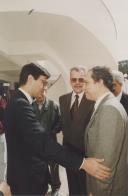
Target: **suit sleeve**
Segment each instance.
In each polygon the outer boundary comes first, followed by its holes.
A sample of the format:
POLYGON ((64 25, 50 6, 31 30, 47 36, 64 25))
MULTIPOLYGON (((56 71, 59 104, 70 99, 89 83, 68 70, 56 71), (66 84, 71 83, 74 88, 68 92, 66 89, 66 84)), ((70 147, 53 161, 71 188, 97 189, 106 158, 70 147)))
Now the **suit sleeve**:
POLYGON ((53 101, 53 107, 52 120, 53 124, 52 131, 53 134, 59 133, 61 130, 61 119, 59 106, 55 103, 53 101))
POLYGON ((20 100, 16 102, 15 111, 16 115, 15 119, 17 120, 17 129, 19 132, 19 136, 23 142, 23 145, 25 145, 27 150, 32 154, 35 156, 35 155, 39 157, 43 160, 49 161, 53 161, 63 166, 63 167, 67 167, 71 169, 79 169, 82 163, 83 157, 82 157, 70 152, 59 144, 53 141, 45 131, 45 130, 42 123, 42 127, 40 124, 36 119, 32 106, 31 106, 24 100, 20 100))
POLYGON ((109 191, 111 190, 111 184, 113 180, 115 172, 116 172, 117 165, 120 158, 122 148, 124 140, 125 135, 125 131, 124 124, 123 120, 119 112, 114 107, 110 106, 104 106, 99 116, 98 115, 97 133, 97 137, 95 142, 97 143, 94 155, 94 157, 99 158, 104 158, 105 162, 104 164, 109 167, 110 167, 112 171, 112 175, 109 179, 104 181, 100 181, 96 179, 92 179, 94 187, 93 188, 96 192, 92 193, 95 195, 109 195, 109 191))

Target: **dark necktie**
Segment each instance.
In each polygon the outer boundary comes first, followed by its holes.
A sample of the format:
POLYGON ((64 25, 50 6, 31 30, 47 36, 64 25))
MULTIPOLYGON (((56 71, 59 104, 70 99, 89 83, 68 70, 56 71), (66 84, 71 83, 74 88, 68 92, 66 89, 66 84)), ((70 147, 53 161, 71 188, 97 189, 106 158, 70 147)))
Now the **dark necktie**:
POLYGON ((75 100, 72 106, 70 111, 71 115, 71 118, 74 119, 78 111, 78 103, 79 95, 76 94, 75 96, 75 100))

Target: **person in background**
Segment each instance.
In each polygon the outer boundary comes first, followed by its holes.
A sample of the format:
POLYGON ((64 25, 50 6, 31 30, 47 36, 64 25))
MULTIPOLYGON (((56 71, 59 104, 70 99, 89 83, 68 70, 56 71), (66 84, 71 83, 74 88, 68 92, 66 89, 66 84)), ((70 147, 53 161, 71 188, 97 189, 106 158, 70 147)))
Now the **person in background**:
POLYGON ((109 177, 112 171, 107 167, 101 164, 105 160, 103 159, 89 158, 85 159, 84 156, 78 155, 66 149, 58 143, 53 140, 46 131, 44 127, 41 125, 37 119, 32 106, 33 98, 35 98, 37 94, 41 93, 43 89, 46 85, 47 81, 50 76, 49 72, 45 68, 38 64, 30 63, 23 66, 20 73, 19 82, 19 88, 16 93, 14 97, 12 97, 6 107, 5 116, 5 132, 7 147, 7 182, 11 188, 12 195, 32 195, 39 196, 47 194, 49 175, 48 166, 48 162, 51 161, 74 170, 83 170, 93 176, 99 179, 104 179, 109 177))
MULTIPOLYGON (((6 102, 5 98, 3 98, 2 94, 0 94, 0 134, 3 134, 5 130, 4 131, 5 127, 4 127, 4 112, 7 104, 7 102, 6 102)), ((1 92, 0 92, 1 93, 1 92)))
POLYGON ((104 157, 104 165, 110 167, 112 172, 111 176, 107 179, 103 180, 99 180, 87 174, 87 188, 88 194, 95 196, 124 196, 128 195, 128 188, 127 184, 128 172, 127 156, 128 136, 128 119, 127 114, 125 110, 122 105, 111 92, 113 85, 113 80, 111 72, 108 67, 102 67, 96 66, 98 67, 94 67, 88 71, 85 81, 86 82, 85 91, 87 99, 95 101, 94 110, 90 121, 86 129, 85 134, 85 150, 88 157, 93 157, 99 158, 104 157))
POLYGON ((112 71, 113 81, 113 92, 114 94, 121 103, 126 111, 128 115, 128 94, 124 93, 123 91, 124 77, 122 72, 115 70, 112 71))
POLYGON ((11 191, 9 185, 5 182, 4 181, 0 183, 0 196, 11 196, 11 191))
MULTIPOLYGON (((87 100, 85 94, 84 90, 85 86, 86 71, 85 67, 79 66, 75 67, 73 67, 70 71, 70 83, 72 88, 72 92, 69 93, 64 95, 60 96, 59 100, 60 104, 61 119, 62 123, 63 141, 63 145, 68 149, 78 154, 78 155, 85 156, 84 139, 85 129, 90 119, 93 110, 94 102, 90 101, 87 100)), ((68 168, 66 168, 67 177, 68 181, 69 193, 71 195, 86 195, 86 176, 84 172, 79 170, 78 171, 74 171, 68 168)))
MULTIPOLYGON (((46 132, 56 141, 57 141, 57 137, 56 134, 60 132, 61 129, 60 124, 60 114, 58 105, 53 101, 47 98, 47 86, 45 86, 41 93, 36 96, 36 101, 34 102, 33 103, 34 110, 36 114, 37 118, 41 124, 45 129, 46 132)), ((52 191, 51 195, 56 196, 60 195, 59 194, 59 191, 61 184, 59 176, 59 166, 58 164, 53 162, 49 162, 50 176, 50 182, 52 190, 52 191)))
POLYGON ((6 158, 5 160, 6 154, 6 147, 5 136, 4 132, 5 133, 4 117, 4 114, 7 103, 3 95, 2 89, 0 89, 0 181, 3 181, 5 179, 6 165, 6 158))
POLYGON ((128 94, 128 74, 126 73, 124 74, 124 78, 123 91, 124 93, 128 94))

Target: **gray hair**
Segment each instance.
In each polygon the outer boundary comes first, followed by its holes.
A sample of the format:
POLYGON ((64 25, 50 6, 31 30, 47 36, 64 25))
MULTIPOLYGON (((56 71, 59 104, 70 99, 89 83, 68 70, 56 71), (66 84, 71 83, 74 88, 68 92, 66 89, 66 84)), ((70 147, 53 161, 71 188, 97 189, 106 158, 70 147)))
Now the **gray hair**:
POLYGON ((84 66, 81 65, 73 67, 70 69, 70 75, 72 71, 77 71, 78 72, 83 71, 86 75, 87 71, 87 68, 84 66))
POLYGON ((112 74, 113 80, 117 81, 119 84, 123 85, 124 81, 124 78, 123 73, 117 70, 112 70, 112 74))

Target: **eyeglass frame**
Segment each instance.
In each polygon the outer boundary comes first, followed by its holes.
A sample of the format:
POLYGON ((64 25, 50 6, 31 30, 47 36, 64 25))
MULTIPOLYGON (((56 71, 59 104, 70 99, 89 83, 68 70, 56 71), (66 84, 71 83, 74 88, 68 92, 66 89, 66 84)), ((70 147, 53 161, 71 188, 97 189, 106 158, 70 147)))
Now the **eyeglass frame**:
POLYGON ((73 83, 79 82, 80 83, 85 83, 85 79, 83 78, 70 78, 70 81, 73 83))

